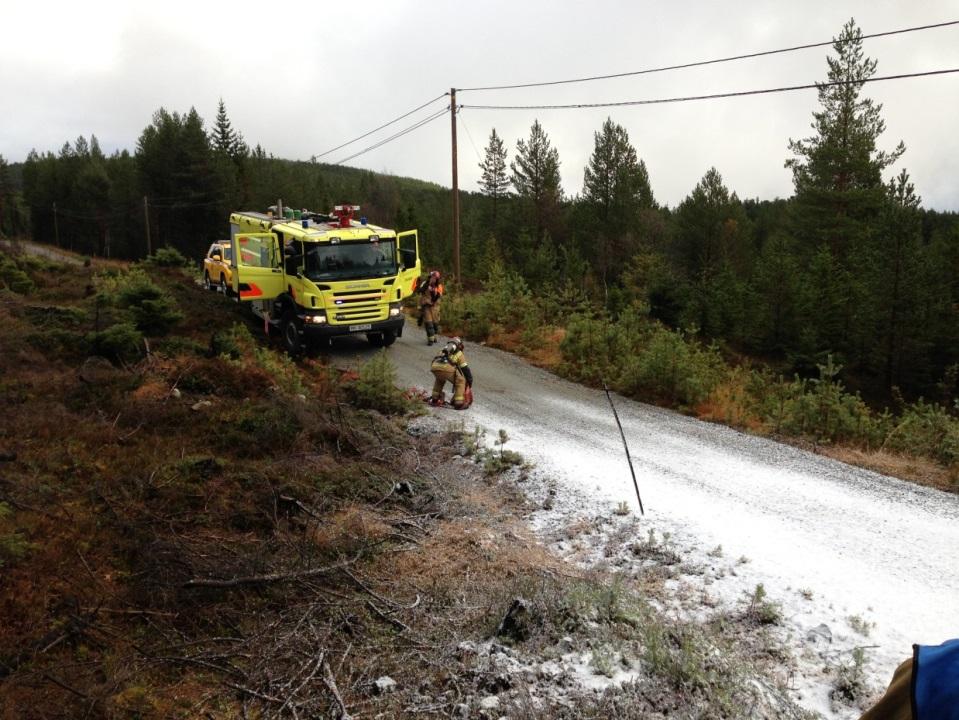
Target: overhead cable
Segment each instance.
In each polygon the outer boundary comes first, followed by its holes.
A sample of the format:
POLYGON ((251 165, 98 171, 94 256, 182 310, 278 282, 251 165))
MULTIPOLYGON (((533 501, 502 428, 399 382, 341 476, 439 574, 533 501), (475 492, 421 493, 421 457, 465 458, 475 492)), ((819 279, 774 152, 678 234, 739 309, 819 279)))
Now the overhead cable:
POLYGON ((389 137, 382 140, 347 157, 342 159, 334 164, 341 165, 357 157, 382 146, 407 134, 445 115, 449 110, 449 106, 446 107, 389 137))
MULTIPOLYGON (((498 90, 528 88, 569 84, 634 76, 729 62, 833 45, 843 41, 832 40, 801 45, 773 50, 763 51, 720 58, 626 72, 570 79, 505 85, 464 88, 457 88, 457 92, 498 90)), ((959 24, 959 20, 945 22, 863 35, 855 41, 952 26, 959 24)))
POLYGON ((425 108, 450 94, 446 92, 415 108, 393 119, 388 122, 353 139, 347 142, 337 146, 315 156, 315 158, 321 158, 371 135, 425 108))
POLYGON ((662 104, 768 94, 846 85, 860 85, 865 83, 949 74, 959 72, 959 68, 953 68, 923 72, 875 77, 858 80, 820 82, 809 84, 772 88, 678 97, 611 102, 541 105, 457 105, 461 108, 483 110, 539 110, 599 108, 644 105, 662 104))

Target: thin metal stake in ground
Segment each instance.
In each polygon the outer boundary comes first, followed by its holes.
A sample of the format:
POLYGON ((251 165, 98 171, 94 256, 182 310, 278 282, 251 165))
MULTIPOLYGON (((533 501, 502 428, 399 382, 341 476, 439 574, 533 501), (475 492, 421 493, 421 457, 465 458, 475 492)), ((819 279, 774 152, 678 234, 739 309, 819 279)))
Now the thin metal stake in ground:
POLYGON ((633 481, 641 514, 645 514, 638 486, 625 435, 614 404, 611 397, 608 387, 604 380, 603 387, 613 412, 615 420, 620 432, 633 481))

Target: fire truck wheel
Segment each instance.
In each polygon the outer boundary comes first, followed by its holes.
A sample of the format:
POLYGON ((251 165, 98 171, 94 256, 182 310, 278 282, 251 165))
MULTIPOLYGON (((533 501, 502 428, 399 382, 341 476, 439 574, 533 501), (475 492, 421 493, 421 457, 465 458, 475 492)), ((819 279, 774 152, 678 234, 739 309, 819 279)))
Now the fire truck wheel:
POLYGON ((281 329, 284 347, 289 355, 293 356, 297 355, 303 350, 304 342, 301 323, 299 319, 292 313, 288 313, 283 317, 281 329))
POLYGON ((382 332, 372 333, 367 334, 367 338, 371 345, 378 348, 383 347, 387 347, 393 344, 396 339, 396 334, 392 331, 386 331, 382 332))

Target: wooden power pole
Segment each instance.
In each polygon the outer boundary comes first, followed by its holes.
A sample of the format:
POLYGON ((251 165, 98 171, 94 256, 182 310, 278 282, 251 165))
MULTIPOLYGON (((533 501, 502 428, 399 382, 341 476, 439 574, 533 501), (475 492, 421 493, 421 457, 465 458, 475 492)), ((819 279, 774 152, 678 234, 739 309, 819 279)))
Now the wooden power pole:
POLYGON ((460 243, 460 215, 458 181, 457 140, 456 105, 456 89, 451 87, 450 96, 452 155, 452 210, 454 265, 456 281, 461 282, 460 243))

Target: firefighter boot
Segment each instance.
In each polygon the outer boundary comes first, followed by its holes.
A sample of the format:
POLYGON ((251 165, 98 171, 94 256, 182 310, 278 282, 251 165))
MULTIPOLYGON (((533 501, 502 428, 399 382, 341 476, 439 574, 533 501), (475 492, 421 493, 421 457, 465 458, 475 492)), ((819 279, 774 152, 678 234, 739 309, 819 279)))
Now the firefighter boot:
POLYGON ((433 345, 436 341, 436 337, 437 333, 435 324, 431 322, 426 322, 427 340, 427 345, 433 345))

